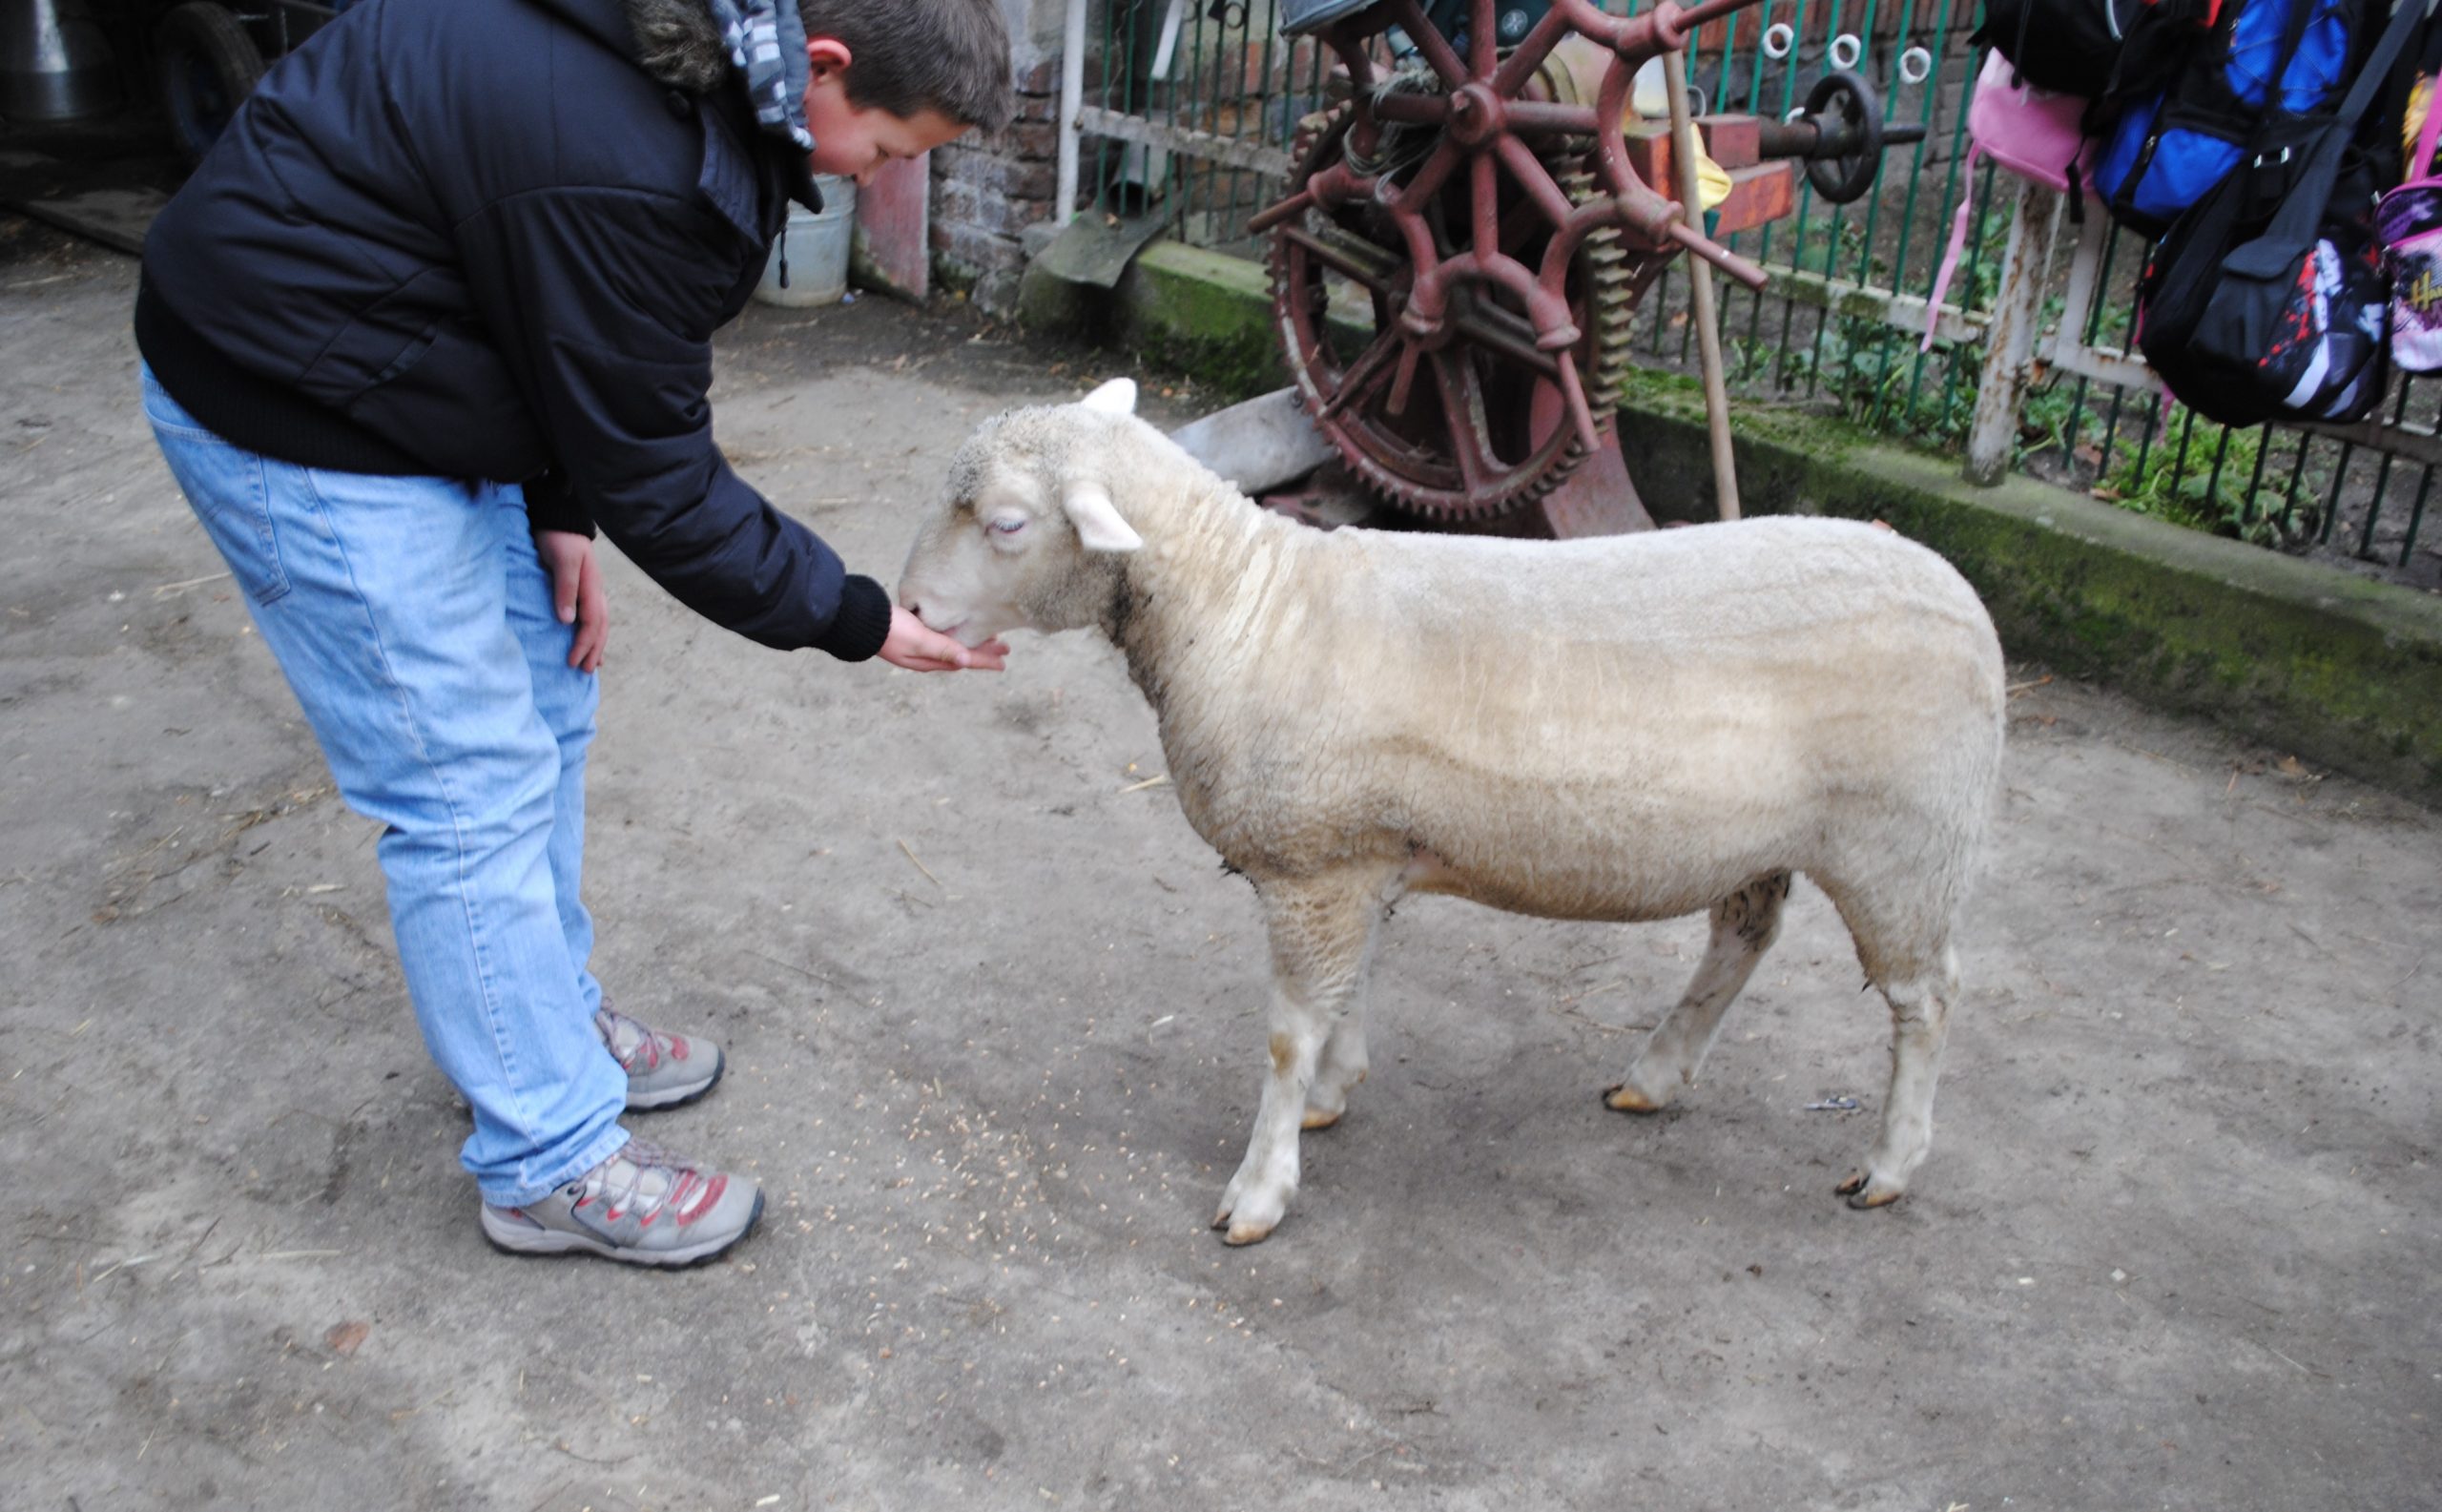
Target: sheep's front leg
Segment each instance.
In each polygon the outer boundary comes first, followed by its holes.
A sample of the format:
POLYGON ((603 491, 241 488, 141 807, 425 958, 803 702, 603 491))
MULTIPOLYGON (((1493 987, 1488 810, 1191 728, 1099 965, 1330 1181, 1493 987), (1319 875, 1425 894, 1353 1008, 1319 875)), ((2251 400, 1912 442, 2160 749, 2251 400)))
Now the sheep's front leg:
MULTIPOLYGON (((1273 957, 1273 981, 1269 1025, 1269 1069, 1247 1152, 1224 1193, 1214 1223, 1233 1245, 1256 1242, 1268 1236, 1283 1216, 1299 1179, 1299 1135, 1329 1041, 1358 995, 1381 913, 1379 878, 1343 876, 1259 882, 1273 957)), ((1346 1076, 1352 1048, 1362 1074, 1362 1028, 1334 1060, 1335 1076, 1346 1076)), ((1346 1081, 1326 1089, 1324 1096, 1344 1102, 1346 1081)))
POLYGON ((1709 948, 1682 1000, 1651 1033, 1625 1082, 1605 1091, 1605 1106, 1625 1112, 1654 1112, 1666 1106, 1682 1087, 1692 1084, 1730 1006, 1777 936, 1791 877, 1784 870, 1760 878, 1721 901, 1712 908, 1709 948))

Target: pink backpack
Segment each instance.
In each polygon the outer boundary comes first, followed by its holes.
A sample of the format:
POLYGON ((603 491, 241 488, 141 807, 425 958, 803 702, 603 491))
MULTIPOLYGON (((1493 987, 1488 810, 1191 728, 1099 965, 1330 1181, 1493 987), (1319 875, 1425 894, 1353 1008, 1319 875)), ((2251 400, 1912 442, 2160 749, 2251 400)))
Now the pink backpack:
POLYGON ((2375 213, 2376 238, 2382 245, 2390 284, 2390 341, 2392 365, 2406 373, 2442 372, 2442 177, 2430 171, 2442 131, 2442 85, 2430 89, 2423 122, 2405 182, 2384 194, 2375 213))
POLYGON ((2082 135, 2081 120, 2088 102, 2081 97, 2055 93, 2015 79, 2011 64, 1997 50, 1988 52, 1968 109, 1967 125, 1971 142, 1962 178, 1967 187, 1954 219, 1951 237, 1928 300, 1925 335, 1919 350, 1931 350, 1941 304, 1963 249, 1974 201, 1972 176, 1979 155, 2004 170, 2043 187, 2078 195, 2087 182, 2095 144, 2082 135))

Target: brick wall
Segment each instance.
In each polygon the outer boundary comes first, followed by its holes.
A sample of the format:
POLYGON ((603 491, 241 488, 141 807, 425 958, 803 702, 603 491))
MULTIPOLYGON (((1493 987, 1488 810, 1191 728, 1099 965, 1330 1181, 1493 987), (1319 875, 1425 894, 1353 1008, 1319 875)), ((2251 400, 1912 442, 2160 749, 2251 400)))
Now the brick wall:
POLYGON ((978 306, 995 312, 1012 307, 1024 259, 1020 238, 1024 227, 1051 217, 1056 174, 1059 60, 1053 56, 1018 69, 1019 110, 1009 127, 989 135, 964 138, 934 152, 930 238, 937 277, 949 287, 968 289, 978 306))

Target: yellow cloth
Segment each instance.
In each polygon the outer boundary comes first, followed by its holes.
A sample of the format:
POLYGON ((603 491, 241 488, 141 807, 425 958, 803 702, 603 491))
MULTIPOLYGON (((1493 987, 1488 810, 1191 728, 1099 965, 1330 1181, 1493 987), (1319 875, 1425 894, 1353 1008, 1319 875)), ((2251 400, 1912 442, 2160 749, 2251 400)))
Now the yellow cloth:
MULTIPOLYGON (((1553 98, 1562 103, 1590 103, 1597 99, 1606 72, 1613 62, 1613 53, 1579 33, 1569 32, 1552 51, 1542 70, 1553 98)), ((1633 79, 1629 101, 1624 114, 1624 125, 1633 128, 1643 119, 1664 119, 1668 114, 1668 100, 1663 90, 1664 71, 1659 58, 1647 59, 1633 79)), ((1698 154, 1699 211, 1710 212, 1728 199, 1733 186, 1728 173, 1701 149, 1701 136, 1698 154)), ((1677 184, 1649 186, 1670 197, 1678 194, 1677 184)))
MULTIPOLYGON (((2405 177, 2411 179, 2427 176, 2432 170, 2430 165, 2421 165, 2412 161, 2433 91, 2434 79, 2421 73, 2414 80, 2401 125, 2401 141, 2405 177)), ((2437 157, 2442 157, 2442 150, 2437 150, 2437 157)))
POLYGON ((1697 163, 1700 210, 1710 212, 1728 198, 1732 186, 1730 175, 1699 147, 1697 163))
MULTIPOLYGON (((1642 119, 1660 120, 1668 115, 1668 102, 1663 80, 1665 76, 1660 58, 1648 59, 1635 76, 1624 125, 1633 128, 1642 119)), ((1699 211, 1709 212, 1728 199, 1733 186, 1728 173, 1703 151, 1699 134, 1698 176, 1699 211)), ((1678 194, 1678 185, 1652 186, 1670 196, 1678 194)))

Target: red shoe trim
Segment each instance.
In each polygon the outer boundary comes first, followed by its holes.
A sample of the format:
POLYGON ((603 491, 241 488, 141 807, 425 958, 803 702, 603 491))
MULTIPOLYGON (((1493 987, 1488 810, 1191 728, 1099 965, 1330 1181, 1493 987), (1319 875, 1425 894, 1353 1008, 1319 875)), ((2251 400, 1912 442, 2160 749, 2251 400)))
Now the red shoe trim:
POLYGON ((716 1205, 725 1189, 727 1178, 724 1174, 714 1176, 704 1184, 702 1198, 693 1207, 677 1214, 677 1221, 683 1227, 694 1221, 716 1205))

